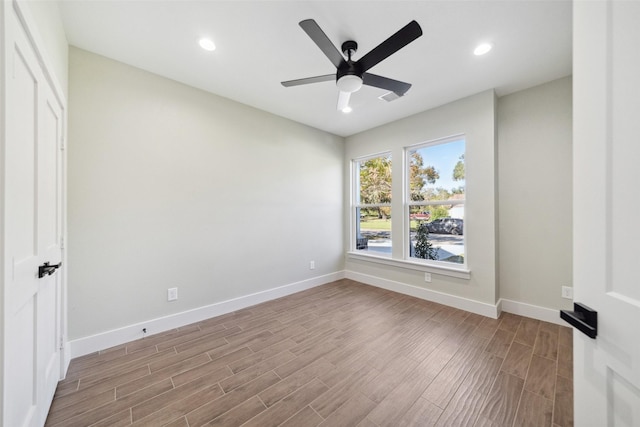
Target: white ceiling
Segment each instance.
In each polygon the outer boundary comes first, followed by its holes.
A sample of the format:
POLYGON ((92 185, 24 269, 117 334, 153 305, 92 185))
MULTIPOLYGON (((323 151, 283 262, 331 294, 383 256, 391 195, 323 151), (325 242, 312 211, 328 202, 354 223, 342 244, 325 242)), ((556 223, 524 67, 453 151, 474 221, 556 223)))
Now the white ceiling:
POLYGON ((500 96, 571 74, 571 2, 562 0, 458 1, 241 1, 165 1, 61 0, 61 10, 68 39, 70 44, 266 111, 342 136, 348 136, 492 88, 500 96), (308 18, 314 19, 338 48, 345 40, 355 40, 359 45, 355 61, 413 19, 422 26, 423 36, 371 69, 373 73, 414 84, 406 96, 390 103, 377 98, 387 91, 365 86, 351 97, 352 113, 336 112, 338 90, 332 82, 285 88, 281 81, 333 73, 335 68, 297 23, 308 18), (483 40, 493 43, 494 49, 485 56, 477 57, 472 54, 474 47, 483 40), (203 35, 215 40, 218 49, 210 54, 196 44, 203 35))

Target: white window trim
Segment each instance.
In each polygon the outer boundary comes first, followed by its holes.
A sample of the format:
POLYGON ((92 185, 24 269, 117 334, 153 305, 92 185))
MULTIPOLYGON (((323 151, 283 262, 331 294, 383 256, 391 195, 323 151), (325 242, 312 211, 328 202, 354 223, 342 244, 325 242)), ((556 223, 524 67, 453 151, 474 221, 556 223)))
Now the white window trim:
MULTIPOLYGON (((405 262, 421 264, 428 263, 431 268, 441 269, 447 271, 458 271, 465 272, 469 277, 462 278, 470 278, 470 273, 467 262, 468 257, 465 255, 463 264, 458 264, 449 262, 432 260, 422 260, 410 257, 408 246, 410 243, 410 221, 408 221, 410 208, 412 206, 428 206, 451 205, 465 204, 466 198, 466 181, 465 184, 465 199, 444 200, 432 201, 412 201, 410 196, 409 183, 410 151, 425 147, 445 144, 463 139, 465 142, 465 154, 466 152, 466 141, 465 134, 460 134, 418 143, 403 147, 403 209, 404 213, 403 224, 403 257, 405 262)), ((464 247, 467 248, 467 233, 465 232, 463 236, 464 247)))
POLYGON ((350 251, 346 253, 348 259, 363 261, 395 267, 425 272, 463 279, 469 280, 471 277, 471 271, 466 268, 454 267, 455 263, 445 263, 450 265, 432 264, 427 261, 423 261, 413 258, 401 260, 367 253, 350 251))
MULTIPOLYGON (((366 162, 371 159, 388 156, 393 160, 391 151, 384 151, 382 152, 351 159, 351 200, 349 217, 350 215, 350 228, 349 232, 350 236, 349 252, 358 253, 370 253, 366 251, 356 252, 357 237, 355 231, 357 226, 355 222, 360 219, 356 219, 356 209, 383 207, 392 207, 392 203, 368 204, 361 204, 359 194, 360 189, 359 168, 355 167, 356 163, 366 162)), ((376 258, 388 259, 392 257, 392 253, 387 256, 377 256, 376 258)), ((389 233, 393 233, 391 229, 389 233)))
POLYGON ((407 202, 406 206, 427 206, 450 205, 455 205, 464 204, 466 199, 446 199, 448 200, 428 201, 411 201, 407 202))
MULTIPOLYGON (((362 207, 359 203, 359 171, 355 166, 356 162, 362 162, 374 158, 384 156, 393 156, 390 150, 351 159, 350 165, 351 171, 351 183, 349 221, 349 234, 350 238, 349 249, 346 254, 347 259, 367 262, 399 268, 435 274, 467 280, 471 280, 471 272, 466 262, 462 264, 430 260, 423 260, 416 258, 410 258, 407 241, 410 224, 407 220, 409 216, 409 206, 415 205, 444 204, 440 201, 436 202, 411 202, 409 197, 407 184, 409 159, 408 158, 408 151, 413 148, 430 144, 444 143, 462 138, 466 140, 465 133, 403 147, 404 154, 402 158, 402 190, 404 216, 401 220, 403 233, 403 258, 401 259, 365 251, 356 251, 355 220, 355 208, 362 207)), ((465 200, 456 199, 445 204, 465 204, 465 200)), ((391 207, 391 204, 380 204, 380 206, 391 207)), ((397 161, 392 158, 392 162, 397 163, 397 161)), ((464 236, 466 247, 466 232, 464 236)))

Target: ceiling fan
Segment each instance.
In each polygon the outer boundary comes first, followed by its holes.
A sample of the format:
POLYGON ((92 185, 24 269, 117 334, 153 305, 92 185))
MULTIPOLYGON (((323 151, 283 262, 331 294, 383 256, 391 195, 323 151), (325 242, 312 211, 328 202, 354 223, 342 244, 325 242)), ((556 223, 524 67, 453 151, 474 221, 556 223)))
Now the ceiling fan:
POLYGON ((334 80, 340 92, 337 105, 337 110, 343 110, 348 107, 351 94, 357 91, 364 85, 372 86, 390 91, 400 98, 410 89, 411 84, 366 72, 371 68, 407 45, 422 35, 421 26, 414 20, 381 43, 357 61, 352 61, 352 56, 357 50, 358 46, 355 41, 345 41, 341 47, 346 59, 332 43, 316 22, 312 18, 299 22, 300 26, 329 59, 338 71, 334 74, 330 74, 281 82, 283 86, 288 87, 334 80))

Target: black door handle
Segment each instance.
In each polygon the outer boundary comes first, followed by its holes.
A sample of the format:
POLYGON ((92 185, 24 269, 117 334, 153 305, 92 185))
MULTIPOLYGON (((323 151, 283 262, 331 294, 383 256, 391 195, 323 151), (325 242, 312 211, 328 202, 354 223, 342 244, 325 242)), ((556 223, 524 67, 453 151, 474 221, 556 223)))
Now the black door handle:
POLYGON ((46 275, 52 275, 62 264, 62 262, 59 263, 54 265, 50 265, 49 262, 45 262, 44 264, 38 267, 38 277, 41 278, 45 276, 46 275))
POLYGON ((597 335, 597 311, 594 310, 580 303, 574 303, 574 311, 564 310, 560 310, 560 317, 567 322, 594 340, 597 335))

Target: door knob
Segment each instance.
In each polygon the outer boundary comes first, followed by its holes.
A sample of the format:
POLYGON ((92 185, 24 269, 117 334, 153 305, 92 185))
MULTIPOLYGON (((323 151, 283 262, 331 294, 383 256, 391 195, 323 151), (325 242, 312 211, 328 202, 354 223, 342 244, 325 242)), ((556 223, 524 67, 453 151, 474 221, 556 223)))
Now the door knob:
POLYGON ((52 275, 62 264, 62 262, 58 263, 59 264, 50 265, 49 262, 45 262, 44 264, 38 267, 38 277, 41 278, 45 276, 46 275, 52 275))
POLYGON ((597 311, 594 310, 580 303, 574 303, 574 311, 564 310, 560 310, 560 317, 594 340, 597 335, 597 311))

